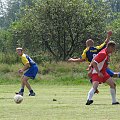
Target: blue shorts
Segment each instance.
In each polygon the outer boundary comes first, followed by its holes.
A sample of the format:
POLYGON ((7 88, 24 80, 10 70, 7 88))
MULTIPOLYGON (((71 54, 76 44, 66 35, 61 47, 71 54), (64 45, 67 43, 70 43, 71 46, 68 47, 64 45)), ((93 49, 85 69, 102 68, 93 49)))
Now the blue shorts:
POLYGON ((33 65, 23 74, 26 76, 32 78, 30 79, 34 79, 35 78, 37 73, 38 73, 38 68, 36 64, 34 65, 33 65))
POLYGON ((113 71, 108 68, 107 67, 106 71, 112 78, 114 74, 114 72, 113 71))

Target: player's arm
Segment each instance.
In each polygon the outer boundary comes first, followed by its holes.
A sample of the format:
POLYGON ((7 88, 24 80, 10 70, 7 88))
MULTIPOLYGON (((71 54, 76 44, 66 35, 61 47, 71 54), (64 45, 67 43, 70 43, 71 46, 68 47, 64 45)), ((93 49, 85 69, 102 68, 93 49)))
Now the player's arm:
POLYGON ((67 60, 70 62, 82 62, 87 61, 86 53, 88 49, 87 47, 83 52, 81 56, 78 58, 71 58, 67 60))
POLYGON ((94 69, 95 67, 95 69, 98 74, 98 76, 103 77, 103 75, 98 68, 97 63, 97 62, 93 60, 91 64, 93 67, 94 69))
POLYGON ((109 41, 112 34, 112 31, 108 31, 107 34, 107 36, 105 40, 101 45, 95 47, 98 49, 99 50, 100 50, 106 47, 106 46, 109 41))
POLYGON ((112 31, 108 31, 107 34, 107 36, 105 42, 107 44, 109 42, 110 38, 112 35, 112 31))
POLYGON ((27 70, 30 66, 29 62, 28 64, 27 62, 22 69, 23 71, 27 70))
POLYGON ((21 58, 22 60, 23 65, 24 63, 24 67, 19 70, 19 73, 22 73, 30 67, 30 64, 28 60, 24 54, 21 58))
POLYGON ((19 71, 17 72, 22 73, 30 67, 30 64, 28 63, 26 63, 23 68, 19 69, 19 71))
POLYGON ((84 62, 85 60, 86 59, 78 58, 71 58, 67 60, 69 61, 67 62, 84 62))
POLYGON ((92 65, 93 67, 96 71, 98 74, 98 76, 103 77, 103 75, 100 71, 98 67, 98 64, 102 62, 104 59, 105 61, 106 55, 103 53, 98 53, 97 57, 96 55, 95 57, 92 61, 91 63, 91 67, 92 65))

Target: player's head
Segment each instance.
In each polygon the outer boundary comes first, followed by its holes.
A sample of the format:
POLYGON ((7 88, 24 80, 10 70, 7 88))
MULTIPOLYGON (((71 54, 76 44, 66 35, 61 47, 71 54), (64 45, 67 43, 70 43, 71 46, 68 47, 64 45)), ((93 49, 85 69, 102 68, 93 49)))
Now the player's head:
POLYGON ((15 49, 17 50, 16 51, 19 56, 22 56, 23 52, 23 48, 19 47, 15 49))
POLYGON ((116 43, 113 41, 109 41, 107 45, 107 51, 110 53, 114 52, 116 47, 116 43))
POLYGON ((94 45, 94 41, 92 39, 88 39, 86 42, 86 46, 89 47, 95 46, 94 45))

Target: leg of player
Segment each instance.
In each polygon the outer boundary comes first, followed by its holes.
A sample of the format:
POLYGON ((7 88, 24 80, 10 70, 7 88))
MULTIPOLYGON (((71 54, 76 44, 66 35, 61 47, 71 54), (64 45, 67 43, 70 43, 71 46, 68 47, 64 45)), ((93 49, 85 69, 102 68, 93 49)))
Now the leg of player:
POLYGON ((112 77, 116 77, 120 78, 120 72, 113 72, 111 69, 107 68, 106 70, 108 74, 112 77))
POLYGON ((23 81, 23 76, 21 79, 21 87, 19 92, 17 92, 15 93, 23 96, 24 92, 24 89, 25 85, 23 81))
POLYGON ((93 102, 92 98, 99 85, 99 82, 97 81, 95 81, 91 84, 93 84, 93 86, 88 93, 86 105, 89 105, 93 103, 93 102))
MULTIPOLYGON (((90 78, 90 82, 92 85, 92 71, 90 71, 92 70, 88 71, 88 77, 90 78)), ((97 88, 95 92, 94 93, 94 94, 97 93, 98 95, 99 91, 97 88)))
POLYGON ((29 77, 25 76, 23 78, 24 85, 25 84, 28 89, 30 93, 29 96, 35 96, 35 93, 32 89, 28 81, 29 79, 29 77))
POLYGON ((112 99, 112 105, 120 104, 119 103, 118 101, 117 103, 116 96, 116 86, 114 82, 111 77, 105 82, 110 86, 110 91, 112 99))
POLYGON ((120 78, 120 72, 114 72, 114 73, 113 77, 117 78, 116 77, 120 78))

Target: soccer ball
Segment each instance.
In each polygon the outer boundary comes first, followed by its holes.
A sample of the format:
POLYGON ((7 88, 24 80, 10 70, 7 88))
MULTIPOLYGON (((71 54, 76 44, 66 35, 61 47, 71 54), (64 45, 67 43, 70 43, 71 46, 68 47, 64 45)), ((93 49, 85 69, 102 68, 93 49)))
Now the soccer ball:
POLYGON ((22 96, 18 94, 14 96, 14 99, 15 103, 20 104, 23 100, 23 96, 22 96))

